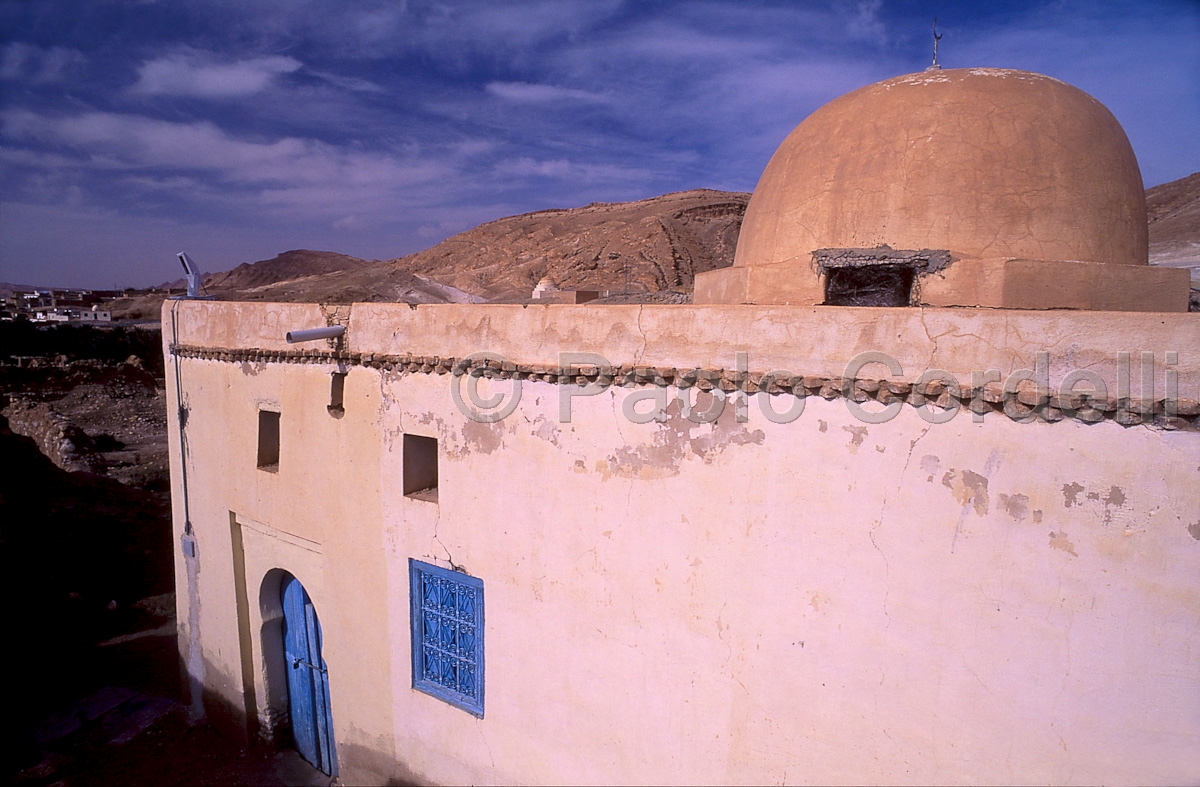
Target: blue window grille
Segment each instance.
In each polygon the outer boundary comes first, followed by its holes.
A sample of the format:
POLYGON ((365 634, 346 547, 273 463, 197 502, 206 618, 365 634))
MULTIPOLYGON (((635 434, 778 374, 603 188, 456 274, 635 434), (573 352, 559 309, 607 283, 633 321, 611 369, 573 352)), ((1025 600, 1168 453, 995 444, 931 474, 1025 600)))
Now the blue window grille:
POLYGON ((484 714, 484 603, 482 580, 410 558, 410 586, 412 642, 413 687, 482 718, 484 714))

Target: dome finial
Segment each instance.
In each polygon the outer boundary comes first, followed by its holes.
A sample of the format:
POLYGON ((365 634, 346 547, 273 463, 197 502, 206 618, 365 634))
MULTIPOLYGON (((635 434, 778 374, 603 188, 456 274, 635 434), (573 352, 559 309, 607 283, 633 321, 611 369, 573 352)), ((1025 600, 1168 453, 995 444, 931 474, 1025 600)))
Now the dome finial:
POLYGON ((933 54, 933 61, 931 66, 927 67, 926 71, 937 70, 941 70, 941 66, 938 62, 938 47, 942 34, 938 33, 936 28, 937 18, 934 16, 933 25, 933 37, 934 41, 933 54))

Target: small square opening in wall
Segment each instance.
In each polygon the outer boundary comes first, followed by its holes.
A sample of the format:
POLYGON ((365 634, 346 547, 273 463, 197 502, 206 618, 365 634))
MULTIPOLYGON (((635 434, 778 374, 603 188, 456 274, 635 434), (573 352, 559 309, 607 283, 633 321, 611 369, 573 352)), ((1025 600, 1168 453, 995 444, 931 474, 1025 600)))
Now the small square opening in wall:
POLYGON ((914 266, 902 264, 879 264, 856 267, 846 267, 832 268, 827 271, 825 305, 846 306, 906 307, 911 305, 915 271, 914 266))
POLYGON ((259 410, 258 437, 257 467, 266 470, 278 470, 280 450, 280 413, 266 410, 259 410))
POLYGON ((438 498, 438 446, 435 438, 406 434, 403 437, 403 494, 407 497, 435 502, 438 498))
POLYGON ((341 417, 344 413, 344 389, 346 373, 342 372, 334 372, 331 377, 330 403, 327 406, 327 410, 333 417, 341 417))

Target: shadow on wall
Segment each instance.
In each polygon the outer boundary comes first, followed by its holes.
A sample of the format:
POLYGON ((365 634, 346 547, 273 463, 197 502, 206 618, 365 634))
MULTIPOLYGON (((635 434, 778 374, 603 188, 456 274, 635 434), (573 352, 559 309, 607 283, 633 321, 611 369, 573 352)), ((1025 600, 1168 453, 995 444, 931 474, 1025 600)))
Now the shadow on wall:
POLYGON ((285 581, 293 578, 291 574, 283 569, 275 568, 267 572, 261 583, 258 600, 262 623, 259 635, 259 643, 261 648, 265 695, 259 715, 259 733, 261 737, 280 746, 291 746, 291 735, 288 702, 288 689, 284 643, 282 589, 285 581))

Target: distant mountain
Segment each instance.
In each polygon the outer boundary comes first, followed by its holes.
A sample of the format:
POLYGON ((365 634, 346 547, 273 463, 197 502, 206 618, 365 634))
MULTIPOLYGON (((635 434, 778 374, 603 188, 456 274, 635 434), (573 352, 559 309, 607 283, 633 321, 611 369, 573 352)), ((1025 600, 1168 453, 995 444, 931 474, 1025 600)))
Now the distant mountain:
POLYGON ((749 194, 698 189, 628 203, 595 203, 581 208, 538 211, 489 222, 452 237, 424 251, 389 262, 395 269, 426 276, 493 300, 527 300, 536 284, 547 275, 561 289, 607 290, 646 294, 672 290, 691 292, 694 274, 731 265, 749 194))
POLYGON ((423 303, 529 300, 534 286, 548 274, 559 288, 628 292, 627 300, 655 300, 658 293, 689 293, 695 273, 731 265, 748 194, 696 189, 629 203, 595 203, 581 208, 546 210, 494 220, 452 237, 424 251, 385 262, 369 261, 334 253, 299 250, 286 252, 266 261, 244 264, 228 272, 206 275, 205 290, 221 299, 321 302, 384 301, 423 303))
POLYGON ((1150 189, 1146 192, 1149 222, 1149 229, 1152 261, 1157 263, 1188 258, 1200 262, 1200 171, 1185 177, 1150 189))
POLYGON ((298 249, 283 252, 271 259, 252 263, 244 263, 228 271, 205 275, 205 286, 210 289, 233 290, 245 290, 309 276, 361 270, 377 265, 379 261, 371 261, 333 252, 298 249))
POLYGON ((13 292, 27 292, 38 288, 29 285, 17 284, 6 282, 0 282, 0 298, 7 298, 12 296, 13 292))

